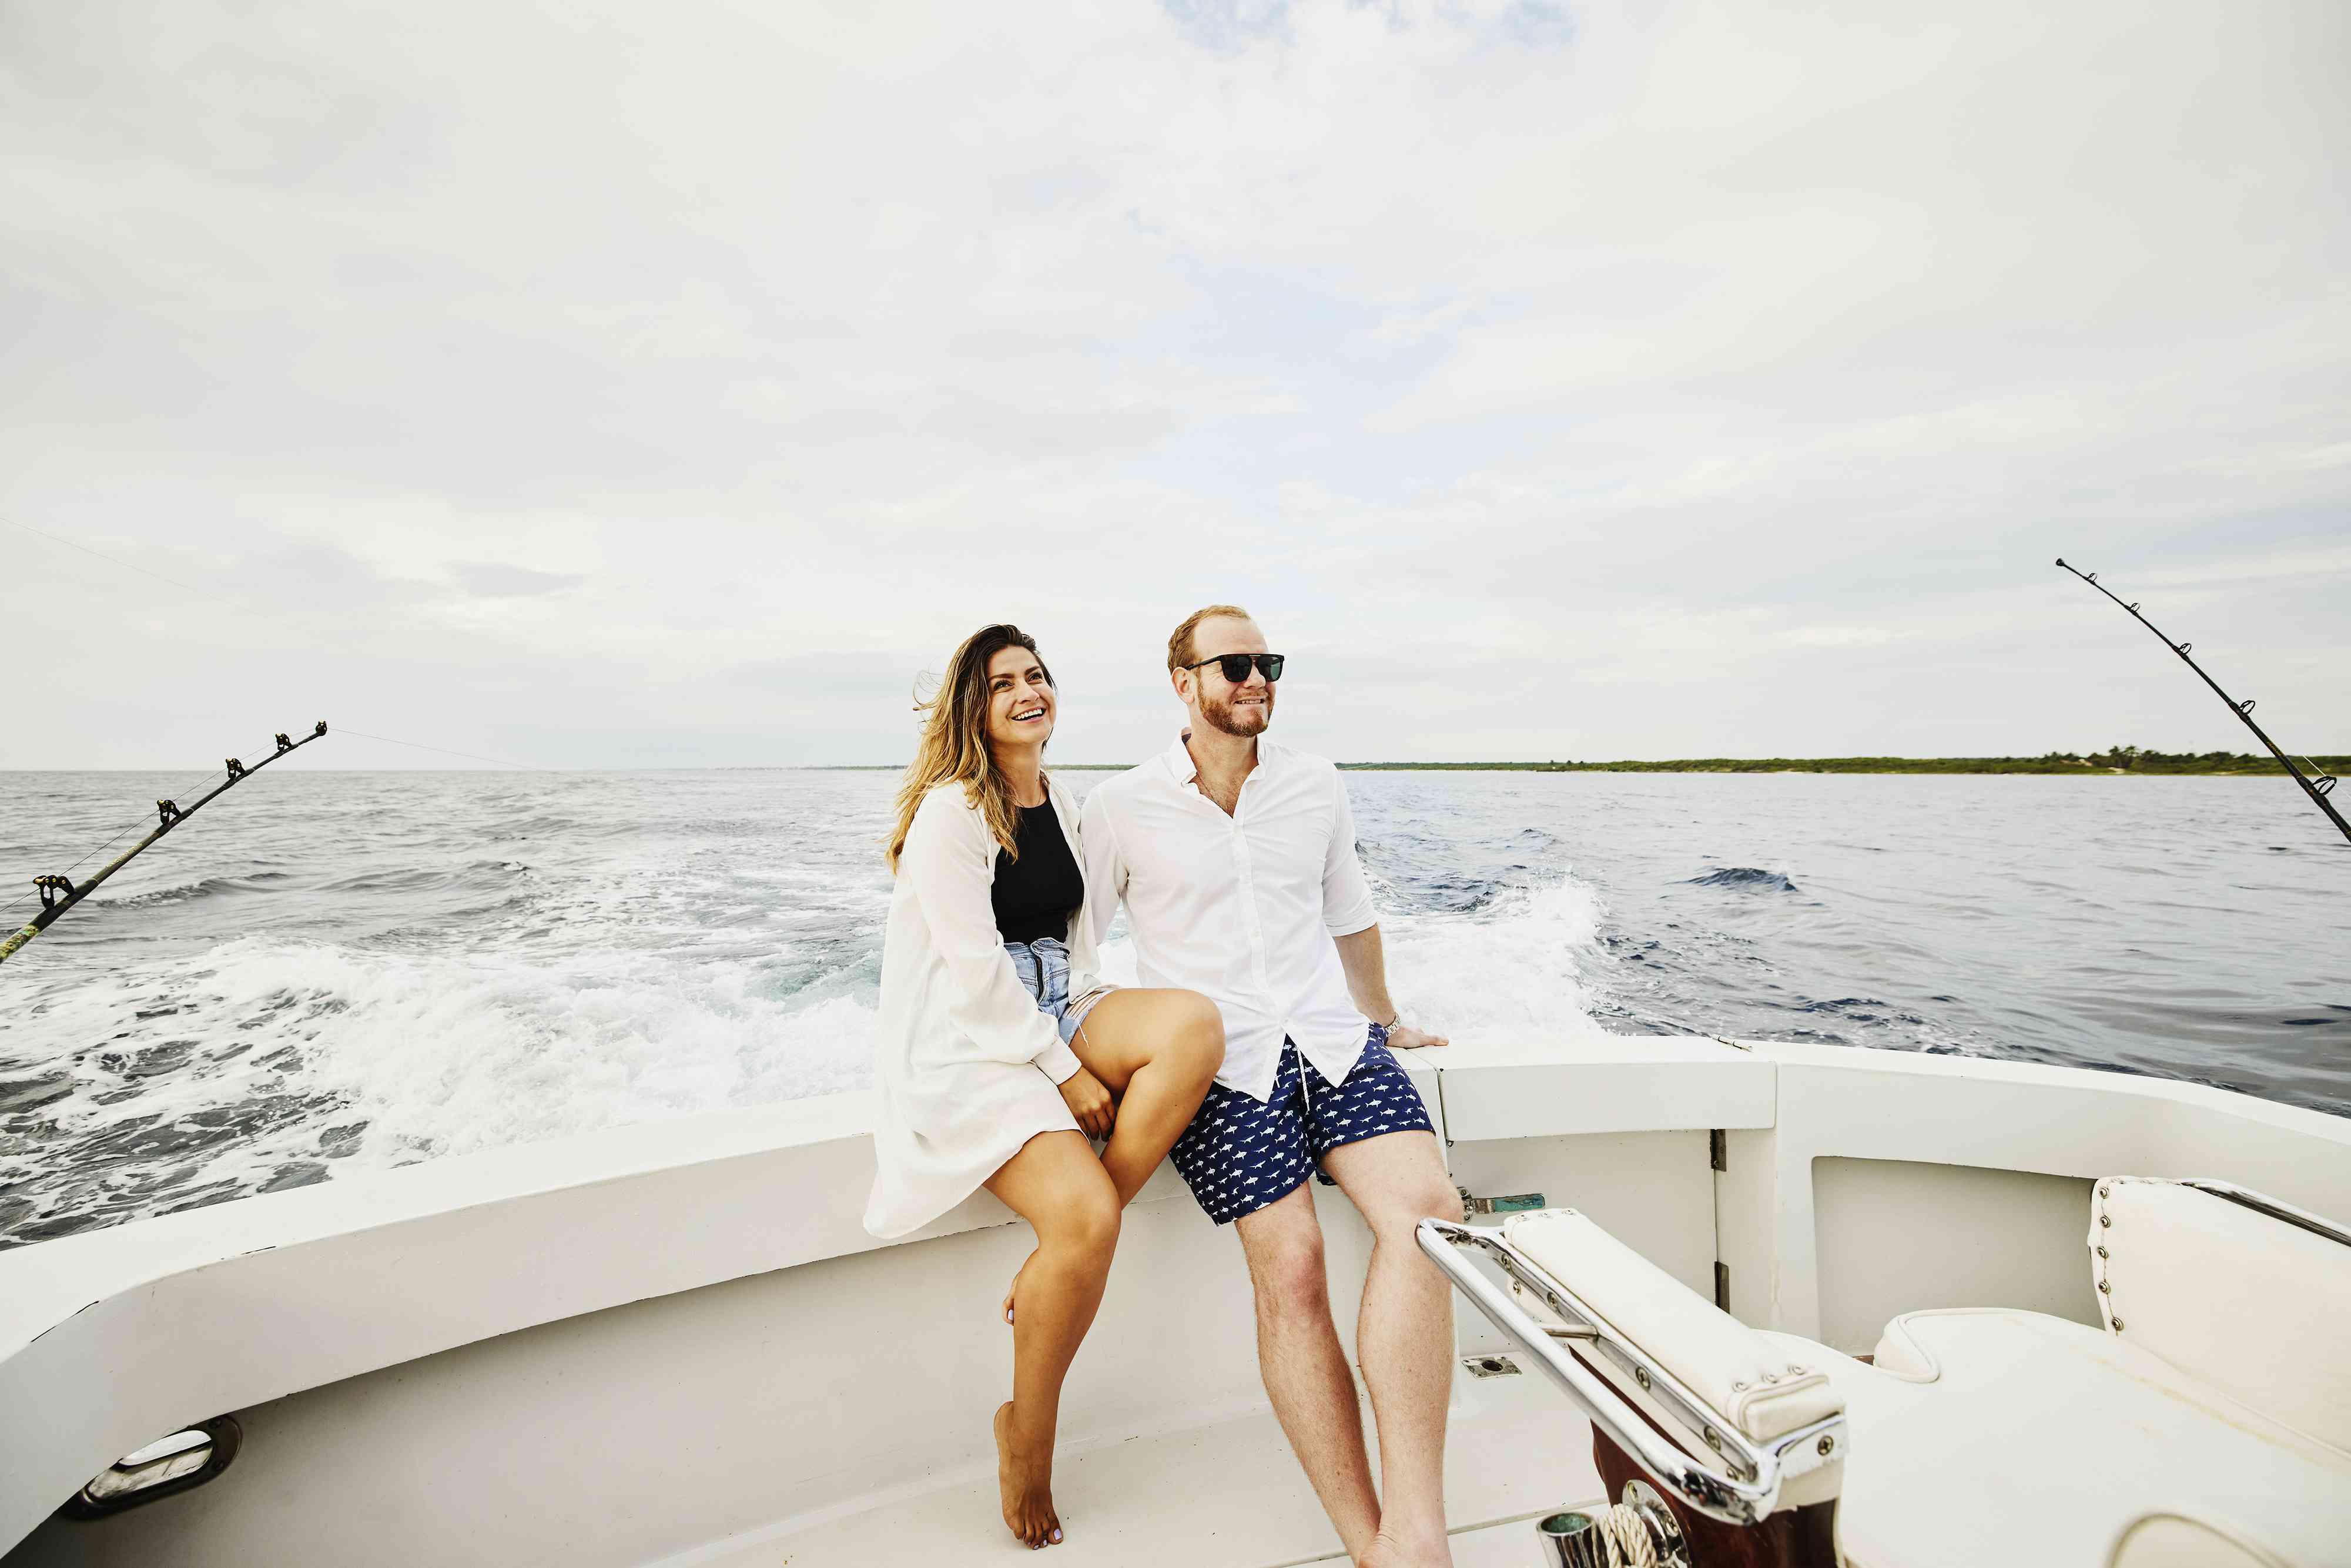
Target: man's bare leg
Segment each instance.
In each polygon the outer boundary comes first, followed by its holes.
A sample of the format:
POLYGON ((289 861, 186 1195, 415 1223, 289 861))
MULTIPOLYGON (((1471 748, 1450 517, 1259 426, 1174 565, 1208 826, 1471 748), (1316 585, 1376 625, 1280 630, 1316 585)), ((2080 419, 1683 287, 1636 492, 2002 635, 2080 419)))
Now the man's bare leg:
POLYGON ((1332 1149, 1323 1166, 1364 1215, 1374 1238, 1358 1321, 1358 1354, 1380 1438, 1382 1509, 1375 1543, 1367 1552, 1350 1546, 1366 1565, 1449 1568, 1443 1479, 1447 1409, 1455 1360, 1450 1291, 1444 1278, 1417 1249, 1413 1232, 1421 1218, 1462 1218, 1460 1203, 1433 1133, 1415 1131, 1389 1134, 1332 1149))
POLYGON ((1372 1550, 1380 1518, 1379 1500, 1372 1481, 1353 1381, 1332 1319, 1322 1234, 1307 1183, 1286 1197, 1234 1222, 1253 1281, 1260 1372, 1276 1414, 1296 1457, 1351 1556, 1360 1560, 1372 1550))

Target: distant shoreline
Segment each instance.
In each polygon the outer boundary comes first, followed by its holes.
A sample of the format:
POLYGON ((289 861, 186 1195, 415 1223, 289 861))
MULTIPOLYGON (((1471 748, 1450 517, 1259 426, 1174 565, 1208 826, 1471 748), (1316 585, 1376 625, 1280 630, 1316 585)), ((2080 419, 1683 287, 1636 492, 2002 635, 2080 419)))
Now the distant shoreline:
MULTIPOLYGON (((2127 752, 2036 757, 1945 758, 1860 757, 1819 758, 1698 758, 1650 761, 1643 760, 1445 763, 1381 762, 1339 764, 1343 769, 1373 771, 1491 771, 1757 774, 1780 773, 2116 776, 2283 777, 2285 771, 2273 758, 2242 754, 2179 755, 2127 752)), ((2351 756, 2297 758, 2307 775, 2313 767, 2330 774, 2351 774, 2351 756)))

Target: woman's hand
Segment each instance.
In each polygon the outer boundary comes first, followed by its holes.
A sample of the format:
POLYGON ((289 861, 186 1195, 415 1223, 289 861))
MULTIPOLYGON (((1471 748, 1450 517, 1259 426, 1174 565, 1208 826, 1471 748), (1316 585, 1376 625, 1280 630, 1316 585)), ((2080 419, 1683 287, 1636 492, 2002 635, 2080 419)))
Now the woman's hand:
POLYGON ((1081 1127, 1091 1138, 1106 1139, 1111 1135, 1115 1113, 1114 1103, 1107 1090, 1091 1071, 1081 1066, 1077 1072, 1059 1085, 1063 1099, 1081 1127))

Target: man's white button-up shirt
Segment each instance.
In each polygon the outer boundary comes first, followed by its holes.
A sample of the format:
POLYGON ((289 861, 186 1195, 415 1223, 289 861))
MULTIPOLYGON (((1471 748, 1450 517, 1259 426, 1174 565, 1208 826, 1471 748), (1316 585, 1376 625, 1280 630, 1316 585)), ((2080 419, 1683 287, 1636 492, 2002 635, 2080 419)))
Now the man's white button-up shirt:
POLYGON ((1084 801, 1081 830, 1089 918, 1099 943, 1123 898, 1144 986, 1193 988, 1212 999, 1221 1010, 1228 1046, 1218 1082, 1264 1103, 1272 1092, 1285 1034, 1330 1083, 1341 1083, 1363 1052, 1370 1021, 1353 1006, 1334 940, 1376 924, 1370 891, 1357 859, 1353 821, 1343 779, 1333 763, 1259 738, 1257 766, 1246 778, 1230 817, 1197 789, 1197 769, 1181 737, 1164 755, 1100 784, 1084 801))

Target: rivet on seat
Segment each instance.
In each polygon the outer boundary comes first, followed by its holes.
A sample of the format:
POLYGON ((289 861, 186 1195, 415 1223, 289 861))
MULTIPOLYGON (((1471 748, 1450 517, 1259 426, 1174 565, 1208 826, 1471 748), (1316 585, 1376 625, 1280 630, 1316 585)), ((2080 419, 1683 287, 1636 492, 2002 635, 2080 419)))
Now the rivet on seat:
POLYGON ((2097 1281, 2097 1289, 2102 1293, 2109 1293, 2109 1282, 2104 1280, 2097 1281))
POLYGON ((2112 1319, 2112 1326, 2115 1331, 2120 1333, 2124 1327, 2123 1321, 2118 1318, 2112 1319))
POLYGON ((2102 1228, 2111 1227, 2111 1218, 2102 1213, 2099 1217, 2099 1223, 2102 1228))
POLYGON ((1761 1382, 1767 1385, 1777 1384, 1777 1375, 1766 1370, 1761 1375, 1761 1382))
POLYGON ((1734 1393, 1744 1392, 1749 1386, 1747 1382, 1740 1380, 1734 1380, 1730 1386, 1734 1393))
POLYGON ((2102 1198, 2108 1197, 2110 1189, 2106 1184, 2101 1184, 2098 1188, 2098 1196, 2102 1198))
POLYGON ((2108 1255, 2107 1249, 2102 1245, 2095 1248, 2095 1254, 2101 1259, 2106 1259, 2108 1255))

